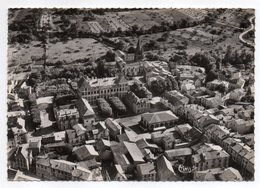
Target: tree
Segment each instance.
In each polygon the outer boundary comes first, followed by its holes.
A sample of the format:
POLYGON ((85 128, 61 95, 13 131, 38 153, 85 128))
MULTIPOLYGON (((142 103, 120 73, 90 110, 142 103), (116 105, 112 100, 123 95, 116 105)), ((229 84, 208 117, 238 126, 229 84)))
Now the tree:
POLYGON ((140 89, 140 87, 138 83, 134 82, 134 84, 130 86, 130 91, 134 92, 132 93, 137 93, 140 89))
MULTIPOLYGON (((105 69, 105 65, 104 60, 100 60, 97 64, 96 72, 96 76, 99 78, 107 76, 108 72, 106 68, 105 69)), ((88 70, 88 75, 89 73, 89 68, 88 70)))
POLYGON ((151 87, 150 85, 151 90, 155 95, 160 96, 165 90, 166 89, 165 82, 164 82, 160 80, 155 80, 151 82, 151 87))
POLYGON ((34 87, 36 83, 39 78, 39 75, 35 73, 31 73, 29 77, 26 81, 26 84, 29 86, 34 87))
POLYGON ((240 28, 248 28, 250 26, 250 22, 247 20, 242 20, 240 23, 240 28))
POLYGON ((226 52, 224 57, 222 61, 223 64, 226 65, 232 61, 232 49, 230 45, 228 46, 227 47, 226 52))
POLYGON ((109 52, 108 50, 104 57, 107 62, 111 62, 115 61, 115 53, 113 51, 109 50, 109 52))
POLYGON ((224 84, 221 84, 217 86, 216 90, 217 90, 222 93, 223 93, 227 92, 226 88, 224 84))
POLYGON ((157 55, 155 55, 149 52, 150 53, 148 53, 144 56, 146 57, 148 61, 154 61, 159 60, 159 56, 157 55))
POLYGON ((134 24, 132 27, 132 32, 133 34, 137 34, 137 32, 139 29, 138 25, 134 24))
POLYGON ((205 68, 206 73, 210 70, 209 67, 210 65, 210 61, 208 57, 204 54, 200 53, 196 53, 190 60, 193 65, 203 67, 205 68))
POLYGON ((121 39, 120 41, 116 43, 117 48, 116 46, 116 48, 120 50, 123 50, 125 48, 125 44, 121 39))
POLYGON ((218 79, 218 73, 214 70, 216 69, 212 69, 207 73, 205 81, 206 83, 212 81, 216 79, 218 79))
POLYGON ((146 98, 147 96, 147 92, 146 88, 142 87, 141 87, 137 93, 136 93, 139 98, 146 98))
POLYGON ((149 42, 143 45, 144 50, 146 51, 155 50, 159 49, 159 46, 157 42, 153 40, 150 40, 149 42))
POLYGON ((135 53, 135 48, 132 46, 130 46, 127 51, 129 53, 135 53))
POLYGON ((102 115, 106 117, 108 117, 112 116, 113 112, 112 114, 112 109, 105 99, 103 98, 98 98, 97 101, 97 105, 99 109, 100 110, 102 115))
POLYGON ((126 113, 126 108, 122 101, 117 97, 111 97, 109 100, 112 107, 114 111, 118 114, 122 114, 126 113))

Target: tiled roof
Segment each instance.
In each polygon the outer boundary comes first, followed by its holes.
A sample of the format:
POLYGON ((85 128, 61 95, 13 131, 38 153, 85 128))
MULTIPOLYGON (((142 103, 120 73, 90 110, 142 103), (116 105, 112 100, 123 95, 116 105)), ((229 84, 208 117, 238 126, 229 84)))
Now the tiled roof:
POLYGON ((161 155, 162 156, 158 157, 157 162, 156 160, 158 171, 162 171, 162 174, 166 169, 170 171, 174 174, 175 174, 174 170, 172 166, 172 165, 169 160, 167 160, 165 156, 161 155))
POLYGON ((81 116, 86 116, 95 115, 94 111, 91 106, 86 99, 82 98, 80 98, 77 102, 77 104, 78 110, 81 116))
POLYGON ((174 121, 178 119, 178 117, 173 114, 170 110, 166 110, 168 111, 164 111, 152 113, 145 113, 141 115, 147 122, 151 124, 154 123, 159 123, 167 121, 174 121))
POLYGON ((114 120, 110 118, 108 118, 105 120, 105 124, 110 131, 112 130, 113 131, 119 131, 121 128, 121 126, 114 120))
POLYGON ((77 164, 68 161, 62 160, 50 160, 51 166, 51 168, 63 171, 69 173, 70 173, 75 169, 76 165, 77 164))
POLYGON ((230 167, 226 169, 219 175, 220 180, 225 181, 243 181, 243 179, 241 175, 238 170, 235 169, 231 167, 230 167))
POLYGON ((85 168, 78 166, 77 165, 77 169, 76 167, 72 172, 72 176, 78 178, 82 180, 92 180, 92 172, 89 170, 85 168))
POLYGON ((192 150, 189 148, 179 148, 181 149, 176 149, 166 150, 165 152, 165 156, 169 158, 174 157, 185 156, 190 155, 192 154, 192 150))
POLYGON ((149 174, 156 173, 156 171, 154 163, 146 163, 142 164, 139 164, 136 166, 137 170, 140 174, 145 175, 149 174))
POLYGON ((77 136, 84 134, 85 134, 86 130, 83 126, 82 124, 77 124, 72 127, 76 132, 77 136))
POLYGON ((134 162, 144 162, 144 158, 143 160, 144 157, 142 153, 135 143, 125 142, 124 143, 125 147, 126 147, 128 152, 132 158, 134 162))
POLYGON ((91 157, 95 157, 99 155, 95 149, 92 145, 82 145, 84 146, 79 146, 81 147, 77 148, 72 152, 78 157, 79 160, 83 160, 87 158, 93 156, 91 157))

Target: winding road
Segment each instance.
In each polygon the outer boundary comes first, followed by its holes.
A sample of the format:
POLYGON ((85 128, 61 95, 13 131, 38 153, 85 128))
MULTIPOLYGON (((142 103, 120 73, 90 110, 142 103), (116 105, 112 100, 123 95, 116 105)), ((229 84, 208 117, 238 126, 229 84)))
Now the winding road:
POLYGON ((254 43, 250 41, 244 39, 243 36, 245 35, 250 31, 254 29, 254 25, 252 21, 255 17, 256 16, 253 16, 249 18, 249 20, 251 24, 250 28, 249 28, 245 31, 239 35, 239 39, 244 43, 252 47, 254 47, 254 43))

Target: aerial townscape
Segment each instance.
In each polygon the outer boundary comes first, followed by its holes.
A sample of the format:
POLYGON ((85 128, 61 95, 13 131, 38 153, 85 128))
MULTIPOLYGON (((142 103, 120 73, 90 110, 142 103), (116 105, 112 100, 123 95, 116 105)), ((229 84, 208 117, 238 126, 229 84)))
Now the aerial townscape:
POLYGON ((255 13, 254 9, 143 9, 139 8, 125 9, 114 8, 110 9, 100 9, 14 8, 8 10, 8 45, 7 138, 7 173, 9 181, 179 181, 253 181, 255 164, 254 139, 254 62, 255 13))

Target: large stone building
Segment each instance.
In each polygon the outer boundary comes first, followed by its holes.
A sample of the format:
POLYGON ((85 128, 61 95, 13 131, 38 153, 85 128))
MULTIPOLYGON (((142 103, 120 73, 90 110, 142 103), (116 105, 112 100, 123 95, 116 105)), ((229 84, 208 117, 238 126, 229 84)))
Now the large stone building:
POLYGON ((79 113, 77 109, 76 108, 68 109, 70 108, 66 108, 62 109, 59 109, 55 110, 55 115, 57 123, 59 130, 65 130, 69 129, 73 126, 77 124, 79 119, 79 113))
POLYGON ((125 96, 124 100, 126 104, 133 112, 137 114, 147 112, 150 108, 149 98, 140 98, 133 93, 134 92, 129 91, 125 96))
POLYGON ((63 160, 57 160, 46 158, 39 158, 36 162, 36 176, 44 180, 72 180, 77 181, 81 180, 88 181, 95 180, 92 175, 93 175, 91 171, 85 168, 78 165, 78 164, 63 160))
POLYGON ((99 78, 93 79, 87 79, 83 77, 79 80, 78 85, 78 91, 81 96, 82 97, 88 100, 89 103, 91 104, 95 103, 96 99, 100 98, 104 98, 107 99, 113 96, 117 96, 117 97, 121 98, 125 95, 128 90, 129 92, 129 86, 127 81, 124 77, 122 73, 120 73, 118 77, 99 78))
POLYGON ((227 168, 229 165, 229 159, 230 155, 224 150, 220 146, 212 144, 206 144, 199 146, 199 148, 195 147, 193 148, 196 152, 197 154, 192 155, 191 161, 194 168, 199 171, 215 168, 227 168))
POLYGON ((28 143, 26 144, 20 145, 19 147, 15 148, 12 149, 8 154, 8 164, 11 168, 20 170, 25 171, 29 171, 31 167, 32 161, 32 151, 31 153, 28 149, 29 145, 28 143))

